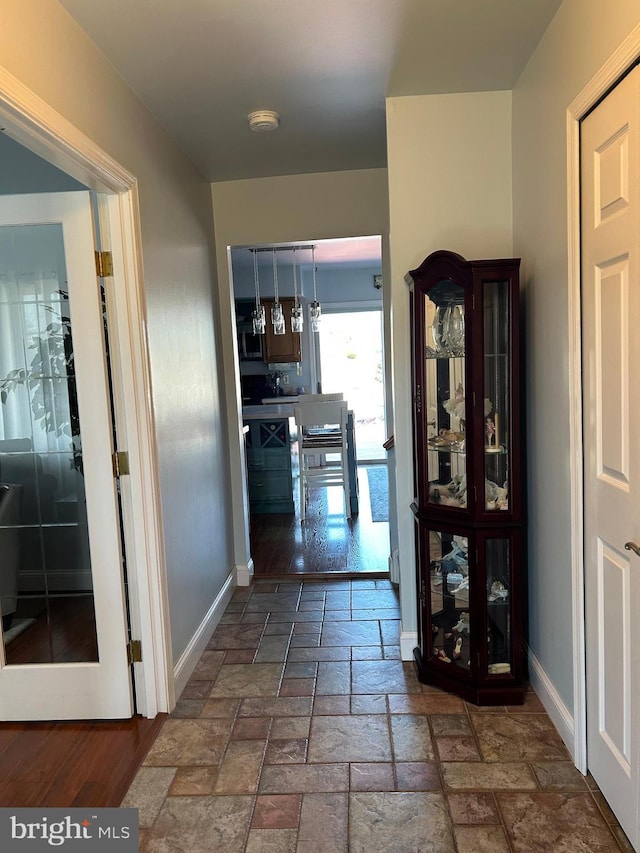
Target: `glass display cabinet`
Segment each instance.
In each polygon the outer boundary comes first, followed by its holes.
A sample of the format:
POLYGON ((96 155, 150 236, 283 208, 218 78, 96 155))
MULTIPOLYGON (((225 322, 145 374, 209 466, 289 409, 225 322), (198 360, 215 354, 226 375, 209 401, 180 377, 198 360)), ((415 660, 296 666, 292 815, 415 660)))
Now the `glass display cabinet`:
POLYGON ((414 468, 418 607, 418 642, 415 658, 420 680, 454 692, 477 704, 520 704, 524 701, 522 623, 524 588, 524 530, 519 340, 519 259, 469 261, 448 251, 437 251, 405 276, 411 292, 414 468))

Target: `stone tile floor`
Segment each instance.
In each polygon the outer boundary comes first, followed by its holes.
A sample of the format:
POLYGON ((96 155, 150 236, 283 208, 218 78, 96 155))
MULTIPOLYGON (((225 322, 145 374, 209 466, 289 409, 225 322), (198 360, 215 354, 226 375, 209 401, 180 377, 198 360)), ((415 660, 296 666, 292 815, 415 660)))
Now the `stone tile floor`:
POLYGON ((398 643, 399 615, 396 591, 387 580, 353 580, 327 582, 256 580, 250 588, 238 588, 172 715, 168 718, 122 804, 140 809, 141 851, 187 851, 191 853, 451 853, 497 853, 533 851, 560 853, 632 850, 593 780, 581 776, 533 691, 521 707, 478 708, 417 680, 412 664, 400 660, 398 643))

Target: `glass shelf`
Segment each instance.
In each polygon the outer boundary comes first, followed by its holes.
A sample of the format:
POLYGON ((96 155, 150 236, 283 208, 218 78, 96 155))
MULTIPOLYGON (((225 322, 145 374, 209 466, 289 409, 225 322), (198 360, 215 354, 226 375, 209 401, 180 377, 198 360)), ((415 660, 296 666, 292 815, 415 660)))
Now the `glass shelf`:
POLYGON ((438 443, 440 444, 431 443, 431 440, 428 440, 428 450, 432 451, 449 453, 464 454, 466 453, 466 449, 461 446, 465 439, 462 439, 458 442, 448 444, 438 443))
POLYGON ((455 354, 451 353, 439 353, 434 351, 429 353, 428 349, 425 353, 425 359, 432 360, 449 360, 461 358, 463 359, 465 355, 464 351, 455 354))

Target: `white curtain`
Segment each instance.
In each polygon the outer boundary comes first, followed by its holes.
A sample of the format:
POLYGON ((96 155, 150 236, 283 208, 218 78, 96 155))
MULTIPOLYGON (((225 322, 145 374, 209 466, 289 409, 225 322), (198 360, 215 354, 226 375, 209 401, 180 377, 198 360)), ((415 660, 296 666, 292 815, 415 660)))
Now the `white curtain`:
POLYGON ((6 398, 0 405, 0 440, 29 439, 32 450, 41 455, 47 472, 53 474, 60 485, 73 480, 69 392, 62 332, 62 318, 69 315, 68 304, 64 295, 66 275, 61 227, 57 225, 7 226, 0 228, 0 384, 15 370, 23 370, 26 380, 7 391, 6 398))

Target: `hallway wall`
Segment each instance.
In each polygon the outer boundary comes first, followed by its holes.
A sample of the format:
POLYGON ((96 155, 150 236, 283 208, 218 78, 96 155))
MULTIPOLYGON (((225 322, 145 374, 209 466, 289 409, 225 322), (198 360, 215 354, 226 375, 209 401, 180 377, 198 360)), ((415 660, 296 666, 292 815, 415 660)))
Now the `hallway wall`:
POLYGON ((565 0, 519 79, 513 93, 514 207, 514 251, 523 258, 522 272, 526 295, 525 305, 527 353, 530 540, 529 548, 530 648, 556 696, 558 718, 553 719, 567 738, 573 738, 575 701, 574 690, 575 664, 573 652, 572 571, 577 556, 572 549, 571 476, 568 449, 570 444, 569 417, 575 390, 569 383, 569 307, 567 201, 567 108, 629 33, 640 24, 640 6, 636 0, 565 0))
POLYGON ((409 327, 409 293, 404 278, 408 270, 416 268, 432 250, 449 249, 471 259, 512 256, 511 186, 511 92, 481 93, 387 98, 387 123, 393 320, 398 514, 401 577, 402 656, 409 660, 417 639, 417 614, 413 517, 410 507, 413 497, 412 428, 412 404, 409 327))
POLYGON ((173 652, 174 661, 180 657, 210 608, 232 567, 226 427, 221 406, 223 383, 218 355, 219 328, 214 297, 216 279, 210 192, 208 184, 58 2, 54 0, 3 0, 0 33, 0 63, 16 78, 55 109, 138 178, 148 317, 148 332, 159 457, 173 652))

